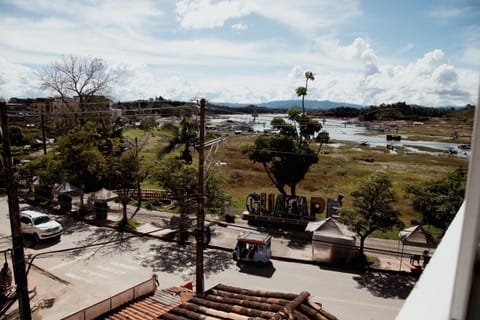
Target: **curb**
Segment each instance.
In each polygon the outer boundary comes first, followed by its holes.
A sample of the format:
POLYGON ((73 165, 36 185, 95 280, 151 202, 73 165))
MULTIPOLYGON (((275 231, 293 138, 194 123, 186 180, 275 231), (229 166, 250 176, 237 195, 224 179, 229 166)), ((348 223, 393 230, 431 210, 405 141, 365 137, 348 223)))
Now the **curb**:
MULTIPOLYGON (((330 269, 341 272, 350 272, 354 273, 371 272, 378 272, 390 274, 396 274, 404 276, 410 276, 419 277, 409 272, 371 267, 359 268, 352 268, 335 266, 335 265, 317 261, 290 257, 272 255, 271 259, 274 260, 312 265, 316 265, 323 268, 330 269)), ((192 245, 196 243, 193 241, 187 241, 181 242, 177 240, 166 237, 159 236, 149 233, 140 232, 132 229, 123 230, 138 236, 146 236, 168 242, 170 242, 179 244, 192 245)), ((242 229, 257 230, 253 227, 220 221, 207 221, 211 224, 216 224, 222 227, 233 227, 242 229)), ((114 226, 93 220, 77 219, 91 225, 119 230, 114 226)), ((230 252, 234 249, 210 244, 205 247, 206 248, 219 250, 227 252, 230 252)))
POLYGON ((52 279, 66 285, 70 285, 71 283, 61 278, 46 270, 40 267, 33 263, 32 262, 31 267, 35 269, 39 272, 52 279))

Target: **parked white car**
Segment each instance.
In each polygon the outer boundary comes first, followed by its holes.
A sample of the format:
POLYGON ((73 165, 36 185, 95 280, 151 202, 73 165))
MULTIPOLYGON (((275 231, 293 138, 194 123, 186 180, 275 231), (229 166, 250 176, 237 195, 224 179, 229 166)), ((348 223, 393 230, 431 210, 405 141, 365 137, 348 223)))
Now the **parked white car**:
POLYGON ((32 210, 26 210, 21 212, 20 220, 21 222, 21 229, 23 234, 28 234, 34 236, 37 241, 54 238, 60 238, 63 231, 62 225, 56 221, 51 219, 47 214, 40 212, 32 210))

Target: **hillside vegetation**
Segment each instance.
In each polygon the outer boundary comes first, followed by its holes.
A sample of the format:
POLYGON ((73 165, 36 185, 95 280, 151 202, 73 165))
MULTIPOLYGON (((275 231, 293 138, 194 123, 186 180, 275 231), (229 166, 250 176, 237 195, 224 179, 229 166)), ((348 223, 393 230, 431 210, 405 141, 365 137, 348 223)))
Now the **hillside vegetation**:
MULTIPOLYGON (((446 153, 438 155, 411 153, 401 147, 396 149, 396 154, 390 153, 386 147, 376 147, 362 146, 354 142, 337 142, 336 146, 327 145, 320 157, 320 161, 312 167, 302 182, 298 185, 297 194, 309 197, 336 198, 340 192, 345 194, 344 209, 352 209, 350 193, 358 187, 358 183, 365 177, 377 172, 386 173, 391 179, 393 183, 393 188, 397 195, 397 201, 394 208, 401 212, 401 219, 407 226, 411 224, 411 220, 421 218, 414 211, 404 189, 409 185, 415 185, 444 176, 457 167, 468 167, 468 158, 446 153)), ((244 134, 240 135, 228 134, 228 139, 221 143, 216 153, 212 153, 207 158, 211 163, 211 168, 217 172, 226 182, 226 191, 232 196, 234 212, 239 216, 245 209, 245 203, 247 195, 253 192, 278 194, 278 192, 268 178, 261 164, 250 162, 242 152, 242 147, 253 143, 257 136, 256 134, 244 134)), ((451 141, 450 133, 458 128, 444 121, 436 119, 419 126, 400 126, 398 134, 407 135, 410 140, 420 139, 444 141, 451 141)), ((144 159, 154 160, 155 145, 163 141, 161 131, 157 131, 151 140, 153 144, 145 150, 144 159)), ((471 128, 465 127, 463 140, 468 141, 467 137, 471 132, 471 128)), ((144 186, 155 187, 155 182, 146 182, 144 186)), ((194 153, 194 164, 198 161, 198 154, 194 153)))
POLYGON ((409 105, 403 102, 399 102, 394 104, 382 104, 378 106, 371 106, 364 108, 339 107, 330 109, 323 111, 316 111, 314 114, 318 116, 327 116, 339 118, 358 118, 362 121, 392 121, 399 120, 423 122, 434 119, 441 120, 453 123, 462 123, 472 127, 473 123, 475 107, 471 105, 467 105, 463 108, 436 108, 413 105, 409 105))

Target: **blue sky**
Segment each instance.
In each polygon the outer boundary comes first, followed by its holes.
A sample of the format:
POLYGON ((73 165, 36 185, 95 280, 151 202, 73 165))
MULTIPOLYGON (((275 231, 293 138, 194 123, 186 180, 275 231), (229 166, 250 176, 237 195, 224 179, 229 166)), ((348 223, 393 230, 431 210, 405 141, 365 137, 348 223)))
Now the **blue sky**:
POLYGON ((295 88, 304 83, 304 71, 313 71, 317 78, 309 84, 308 98, 371 105, 401 101, 428 106, 458 106, 477 103, 479 83, 480 49, 480 2, 471 0, 406 1, 306 0, 177 0, 78 0, 0 0, 0 97, 36 97, 53 95, 39 88, 38 75, 46 65, 58 60, 65 54, 102 58, 118 77, 108 94, 115 100, 146 99, 159 96, 177 100, 188 100, 199 95, 211 101, 257 103, 271 100, 296 99, 295 88))

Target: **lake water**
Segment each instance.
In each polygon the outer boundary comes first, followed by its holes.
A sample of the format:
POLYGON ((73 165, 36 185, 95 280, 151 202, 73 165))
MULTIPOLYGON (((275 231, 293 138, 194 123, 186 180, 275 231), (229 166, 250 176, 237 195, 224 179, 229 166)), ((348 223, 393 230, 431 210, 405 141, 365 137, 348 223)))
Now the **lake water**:
MULTIPOLYGON (((346 124, 346 120, 336 119, 326 119, 324 123, 322 119, 317 119, 323 126, 323 130, 327 131, 334 146, 339 144, 343 141, 350 141, 367 144, 372 147, 387 147, 388 144, 393 147, 392 153, 394 153, 395 147, 404 147, 405 152, 418 153, 440 155, 440 154, 453 153, 458 156, 469 156, 471 150, 460 150, 459 144, 451 143, 428 141, 413 141, 403 137, 400 141, 387 141, 385 132, 372 135, 372 131, 368 131, 366 127, 352 124, 346 124), (428 151, 417 149, 422 147, 432 149, 432 151, 428 151)), ((252 128, 256 132, 263 132, 271 129, 270 123, 273 117, 280 117, 288 121, 287 116, 279 114, 261 114, 253 121, 252 115, 229 115, 219 116, 213 119, 208 119, 208 124, 217 125, 228 121, 237 124, 243 124, 252 128)))

